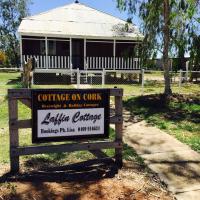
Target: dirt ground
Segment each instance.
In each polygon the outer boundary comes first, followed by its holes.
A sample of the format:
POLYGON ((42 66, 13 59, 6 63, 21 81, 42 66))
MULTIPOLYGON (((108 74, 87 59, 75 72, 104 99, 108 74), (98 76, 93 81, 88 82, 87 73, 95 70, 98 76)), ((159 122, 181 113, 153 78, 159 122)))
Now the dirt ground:
POLYGON ((165 200, 170 200, 174 199, 157 177, 156 175, 149 173, 145 167, 131 161, 126 161, 122 169, 119 171, 112 161, 104 161, 100 162, 96 160, 91 161, 86 161, 81 163, 68 165, 63 167, 55 168, 51 168, 44 170, 38 170, 37 172, 24 170, 19 174, 13 176, 9 174, 4 174, 0 179, 0 199, 3 200, 147 200, 156 200, 160 199, 165 200))

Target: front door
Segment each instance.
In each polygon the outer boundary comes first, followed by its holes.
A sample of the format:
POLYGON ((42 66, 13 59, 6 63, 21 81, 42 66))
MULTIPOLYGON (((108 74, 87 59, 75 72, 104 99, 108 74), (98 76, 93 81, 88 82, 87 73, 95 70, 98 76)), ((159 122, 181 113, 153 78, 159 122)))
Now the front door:
POLYGON ((82 39, 72 39, 72 57, 73 69, 75 69, 79 68, 80 70, 84 70, 84 40, 82 39))

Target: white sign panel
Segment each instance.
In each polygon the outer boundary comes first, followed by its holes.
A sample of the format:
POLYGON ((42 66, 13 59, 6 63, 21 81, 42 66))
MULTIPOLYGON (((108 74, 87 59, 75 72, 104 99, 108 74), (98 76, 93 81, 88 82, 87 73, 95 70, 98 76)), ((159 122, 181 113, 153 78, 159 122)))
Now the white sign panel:
POLYGON ((53 137, 57 137, 83 135, 95 135, 104 134, 104 108, 94 108, 92 109, 76 109, 44 110, 38 110, 37 112, 38 118, 37 116, 38 122, 37 121, 38 126, 38 138, 53 137))

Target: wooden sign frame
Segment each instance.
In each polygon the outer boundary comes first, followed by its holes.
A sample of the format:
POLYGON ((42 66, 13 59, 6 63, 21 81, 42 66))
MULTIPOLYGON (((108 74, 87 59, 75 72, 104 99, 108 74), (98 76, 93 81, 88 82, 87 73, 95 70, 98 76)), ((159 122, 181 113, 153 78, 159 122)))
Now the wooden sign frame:
POLYGON ((35 89, 31 91, 32 95, 32 143, 41 143, 63 141, 71 140, 88 139, 108 138, 109 134, 109 125, 110 103, 110 89, 46 89, 35 89), (75 114, 77 112, 81 113, 92 113, 93 115, 97 114, 99 108, 101 111, 101 119, 97 120, 98 126, 96 126, 94 122, 88 120, 88 123, 84 122, 74 123, 73 120, 73 110, 75 114), (42 122, 47 114, 54 119, 57 119, 56 115, 62 113, 61 115, 66 117, 67 121, 54 125, 52 121, 47 125, 39 123, 38 117, 42 118, 41 122, 42 122), (52 130, 50 131, 57 131, 56 135, 55 133, 46 133, 51 136, 46 137, 44 133, 39 136, 38 135, 39 130, 41 130, 41 126, 48 131, 51 126, 52 130), (100 131, 91 131, 88 129, 94 127, 101 129, 100 127, 105 127, 100 131), (68 125, 71 124, 70 127, 75 132, 70 132, 71 130, 67 132, 66 125, 68 125), (60 99, 61 95, 64 96, 64 99, 68 99, 63 101, 60 99), (59 96, 59 100, 56 101, 55 95, 59 96), (87 129, 82 131, 77 129, 87 129), (43 94, 45 101, 42 100, 43 94), (91 100, 86 99, 87 94, 89 99, 91 100), (95 132, 99 132, 98 134, 94 134, 95 132), (50 94, 50 99, 47 98, 50 94), (98 99, 94 100, 96 99, 98 94, 98 99), (54 95, 54 98, 51 97, 54 95), (43 115, 43 118, 40 116, 43 115), (101 121, 101 125, 99 124, 101 121), (68 135, 71 134, 71 136, 68 135))
POLYGON ((123 104, 122 106, 123 89, 113 88, 115 89, 110 89, 110 96, 114 96, 115 100, 115 109, 113 114, 110 114, 110 124, 115 124, 115 137, 114 141, 109 140, 91 141, 85 142, 84 140, 80 141, 73 142, 69 144, 54 145, 34 146, 29 146, 23 147, 19 146, 19 129, 23 129, 32 128, 32 119, 22 120, 18 120, 18 101, 22 102, 23 104, 32 109, 31 102, 31 89, 8 89, 8 99, 9 121, 10 145, 10 170, 14 173, 19 172, 20 166, 19 161, 19 157, 23 155, 29 155, 49 153, 53 153, 68 152, 88 150, 89 151, 99 158, 102 157, 103 152, 100 150, 105 149, 110 149, 115 148, 115 154, 114 158, 116 163, 118 167, 122 167, 122 152, 123 144, 122 139, 123 117, 122 112, 123 104))

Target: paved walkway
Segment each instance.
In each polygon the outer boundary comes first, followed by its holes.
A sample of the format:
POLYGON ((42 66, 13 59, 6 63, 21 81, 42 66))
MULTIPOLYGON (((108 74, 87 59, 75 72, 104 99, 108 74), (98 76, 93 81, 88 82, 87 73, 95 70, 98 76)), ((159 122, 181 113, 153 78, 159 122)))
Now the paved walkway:
POLYGON ((175 197, 179 200, 200 200, 200 154, 192 150, 186 145, 180 142, 172 136, 171 136, 157 128, 147 125, 144 121, 137 123, 130 122, 128 119, 129 113, 125 111, 124 136, 124 140, 128 145, 133 147, 139 155, 143 158, 145 162, 151 170, 158 174, 162 181, 167 185, 169 190, 174 193, 175 197))

